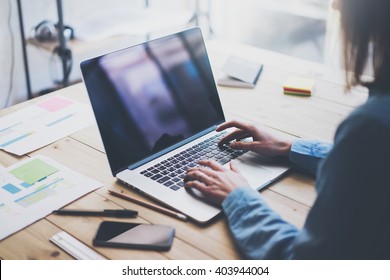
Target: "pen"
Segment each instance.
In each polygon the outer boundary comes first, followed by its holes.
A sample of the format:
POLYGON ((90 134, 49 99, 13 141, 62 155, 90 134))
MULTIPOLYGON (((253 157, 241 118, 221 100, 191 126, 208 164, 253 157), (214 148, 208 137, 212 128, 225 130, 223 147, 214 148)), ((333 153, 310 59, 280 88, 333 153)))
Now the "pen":
POLYGON ((100 211, 82 210, 63 209, 59 210, 56 210, 51 213, 59 215, 81 216, 95 216, 114 217, 121 218, 134 217, 138 215, 138 212, 133 210, 120 209, 116 210, 112 210, 108 209, 100 211))
POLYGON ((158 212, 174 217, 183 221, 187 221, 187 217, 183 214, 164 208, 157 205, 152 204, 141 201, 130 196, 125 194, 110 190, 108 190, 109 194, 113 195, 132 202, 150 209, 155 210, 158 212))

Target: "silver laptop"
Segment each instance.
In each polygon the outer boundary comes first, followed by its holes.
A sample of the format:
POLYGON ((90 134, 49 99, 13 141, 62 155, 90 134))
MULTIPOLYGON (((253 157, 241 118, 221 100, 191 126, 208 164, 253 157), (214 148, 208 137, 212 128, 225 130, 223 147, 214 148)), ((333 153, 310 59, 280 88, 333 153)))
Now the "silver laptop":
POLYGON ((250 152, 233 151, 228 146, 218 147, 217 142, 223 135, 214 131, 217 126, 226 121, 220 101, 201 32, 199 28, 194 28, 97 57, 81 62, 81 69, 106 152, 112 173, 118 179, 132 188, 157 200, 161 203, 182 213, 198 223, 207 223, 220 213, 221 209, 206 201, 195 192, 188 191, 183 186, 183 178, 187 169, 196 165, 199 160, 205 158, 212 158, 224 165, 234 158, 253 188, 260 190, 278 178, 288 170, 288 166, 274 159, 262 158, 250 152))

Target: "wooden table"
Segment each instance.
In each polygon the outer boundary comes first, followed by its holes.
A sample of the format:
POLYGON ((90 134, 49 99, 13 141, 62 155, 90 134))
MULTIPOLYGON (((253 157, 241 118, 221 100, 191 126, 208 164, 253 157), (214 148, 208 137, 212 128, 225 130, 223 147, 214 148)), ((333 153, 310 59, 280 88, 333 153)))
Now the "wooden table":
MULTIPOLYGON (((227 57, 232 54, 264 63, 264 70, 255 89, 219 88, 223 108, 228 119, 237 119, 261 124, 291 137, 300 137, 321 139, 331 141, 337 126, 355 107, 366 100, 367 92, 363 89, 357 89, 350 93, 344 93, 343 75, 337 71, 328 69, 322 65, 251 47, 218 40, 208 42, 208 49, 215 77, 220 76, 220 69, 227 57), (318 80, 312 97, 300 97, 283 95, 282 84, 292 74, 308 76, 318 80)), ((145 223, 154 223, 172 225, 176 230, 176 236, 171 251, 165 252, 104 248, 93 247, 96 251, 110 259, 241 259, 240 254, 235 246, 224 216, 207 226, 200 226, 191 222, 184 222, 109 195, 106 190, 123 190, 144 201, 151 201, 137 194, 120 184, 112 177, 96 124, 22 157, 17 157, 0 150, 0 163, 6 167, 28 157, 39 154, 48 156, 82 173, 103 183, 103 187, 73 202, 71 207, 89 209, 122 207, 139 211, 139 217, 130 221, 145 223)), ((100 222, 107 219, 116 220, 112 218, 88 217, 76 217, 49 215, 0 242, 0 259, 73 259, 68 254, 49 242, 49 237, 60 231, 66 231, 87 245, 92 246, 92 239, 100 222)), ((315 199, 314 180, 294 171, 261 193, 272 208, 288 221, 297 226, 302 227, 308 212, 315 199)), ((88 98, 83 84, 77 84, 49 95, 62 95, 88 103, 88 98)), ((0 111, 0 117, 16 111, 50 96, 42 96, 0 111)))

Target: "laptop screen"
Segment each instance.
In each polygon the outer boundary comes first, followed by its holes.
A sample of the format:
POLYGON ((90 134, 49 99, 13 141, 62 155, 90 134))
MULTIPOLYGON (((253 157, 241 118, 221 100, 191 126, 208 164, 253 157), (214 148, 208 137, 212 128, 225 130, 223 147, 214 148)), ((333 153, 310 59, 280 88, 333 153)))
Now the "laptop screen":
POLYGON ((111 53, 82 62, 81 67, 85 83, 95 115, 110 165, 113 174, 139 162, 158 155, 177 144, 211 128, 225 120, 201 33, 199 28, 193 28, 185 31, 111 53))

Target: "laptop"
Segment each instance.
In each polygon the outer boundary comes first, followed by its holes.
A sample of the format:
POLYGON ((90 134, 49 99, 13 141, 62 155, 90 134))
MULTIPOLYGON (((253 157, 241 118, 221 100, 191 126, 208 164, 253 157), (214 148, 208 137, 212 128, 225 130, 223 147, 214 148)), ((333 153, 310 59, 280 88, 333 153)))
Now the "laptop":
POLYGON ((235 151, 226 146, 218 148, 217 144, 223 135, 214 131, 219 124, 226 122, 200 28, 193 28, 184 31, 83 61, 81 67, 84 82, 90 99, 112 173, 118 180, 136 190, 185 215, 194 221, 202 224, 210 221, 220 213, 221 209, 205 200, 195 192, 188 191, 183 186, 183 178, 187 169, 196 165, 199 160, 205 158, 212 158, 224 165, 234 158, 239 168, 254 189, 260 190, 284 174, 290 168, 287 164, 276 159, 263 158, 251 152, 235 151))

